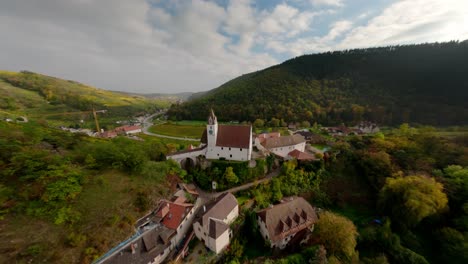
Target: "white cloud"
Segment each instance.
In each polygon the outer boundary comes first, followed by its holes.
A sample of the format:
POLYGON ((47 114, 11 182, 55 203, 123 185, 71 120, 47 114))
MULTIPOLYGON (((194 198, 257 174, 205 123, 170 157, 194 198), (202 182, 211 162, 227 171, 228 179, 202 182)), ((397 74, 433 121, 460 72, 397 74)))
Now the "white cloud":
POLYGON ((363 25, 353 28, 351 27, 370 13, 358 16, 355 21, 345 20, 335 22, 331 24, 329 32, 323 37, 314 36, 302 37, 294 40, 284 41, 273 41, 266 46, 276 52, 287 53, 292 55, 333 50, 402 44, 457 40, 463 40, 468 38, 468 2, 455 0, 401 0, 383 9, 381 13, 371 19, 363 25))
POLYGON ((343 0, 311 0, 311 3, 316 6, 325 5, 329 6, 333 6, 340 7, 344 5, 343 2, 343 0))
POLYGON ((468 37, 468 25, 467 21, 468 11, 468 2, 455 0, 404 0, 393 4, 388 7, 379 15, 371 19, 366 25, 358 27, 352 30, 343 41, 335 46, 338 48, 361 47, 413 43, 441 41, 447 41, 457 39, 464 39, 468 37))
POLYGON ((217 2, 198 0, 173 0, 169 1, 149 0, 44 0, 40 1, 16 0, 12 1, 0 1, 0 31, 3 37, 0 43, 0 69, 21 70, 30 70, 87 83, 109 89, 146 92, 172 92, 205 90, 213 88, 238 75, 266 67, 279 62, 274 56, 287 56, 322 51, 394 44, 442 41, 468 38, 468 1, 448 0, 401 0, 386 7, 379 12, 373 9, 371 13, 357 13, 354 19, 342 18, 329 22, 327 32, 317 36, 319 23, 345 11, 344 1, 330 0, 311 1, 317 6, 328 6, 320 11, 297 7, 309 6, 308 2, 286 1, 272 7, 265 7, 251 0, 232 0, 223 6, 217 2), (376 15, 369 20, 370 14, 376 15))
MULTIPOLYGON (((170 2, 173 12, 168 12, 161 8, 154 7, 144 0, 127 1, 123 0, 74 1, 45 0, 40 3, 23 0, 0 3, 0 31, 9 37, 0 40, 0 68, 14 70, 30 70, 87 83, 108 89, 147 92, 172 92, 205 90, 213 88, 228 80, 246 72, 257 70, 278 63, 273 57, 265 53, 236 52, 238 51, 225 48, 232 41, 219 32, 227 15, 226 10, 214 3, 196 0, 189 2, 170 2)), ((246 51, 251 48, 247 44, 246 51)))

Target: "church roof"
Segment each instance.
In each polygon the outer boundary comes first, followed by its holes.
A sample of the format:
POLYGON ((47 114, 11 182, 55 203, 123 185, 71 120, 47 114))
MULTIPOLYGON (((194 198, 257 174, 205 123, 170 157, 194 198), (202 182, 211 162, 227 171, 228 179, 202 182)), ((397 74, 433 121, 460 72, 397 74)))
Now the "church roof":
POLYGON ((251 126, 233 125, 218 125, 218 131, 217 135, 216 146, 221 147, 225 147, 244 148, 248 149, 250 147, 251 133, 251 126))

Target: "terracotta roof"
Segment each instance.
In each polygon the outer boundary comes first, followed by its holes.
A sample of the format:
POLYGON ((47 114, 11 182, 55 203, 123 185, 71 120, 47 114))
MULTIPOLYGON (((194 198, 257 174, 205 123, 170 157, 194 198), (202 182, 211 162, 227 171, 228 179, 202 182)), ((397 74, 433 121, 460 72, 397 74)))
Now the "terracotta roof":
POLYGON ((124 126, 123 129, 125 132, 137 130, 139 130, 142 128, 139 126, 124 126))
POLYGON ((300 151, 296 149, 288 153, 288 155, 298 160, 315 160, 315 157, 312 155, 308 153, 300 151))
POLYGON ((216 146, 223 147, 248 148, 250 147, 251 131, 251 126, 233 125, 218 125, 218 133, 216 142, 216 146))
POLYGON ((306 142, 306 141, 302 135, 294 134, 296 135, 278 137, 274 138, 267 138, 262 144, 265 148, 269 149, 274 148, 288 146, 297 145, 297 144, 306 142))
MULTIPOLYGON (((169 210, 165 215, 162 221, 162 224, 168 228, 173 229, 177 229, 180 224, 185 217, 192 208, 194 206, 191 204, 179 204, 166 201, 164 201, 165 205, 164 203, 160 210, 164 210, 164 209, 167 205, 169 208, 169 210)), ((159 214, 159 210, 157 214, 158 216, 159 214)))
POLYGON ((278 241, 291 234, 296 233, 314 224, 317 220, 317 215, 313 207, 302 197, 298 197, 294 198, 283 198, 284 202, 269 208, 264 209, 256 213, 266 225, 270 239, 274 242, 278 241))
POLYGON ((117 132, 113 131, 106 131, 102 133, 100 133, 100 135, 101 137, 106 138, 113 138, 117 136, 117 132))
POLYGON ((229 226, 223 222, 218 220, 210 219, 209 228, 209 233, 208 235, 212 238, 216 239, 229 229, 229 226))

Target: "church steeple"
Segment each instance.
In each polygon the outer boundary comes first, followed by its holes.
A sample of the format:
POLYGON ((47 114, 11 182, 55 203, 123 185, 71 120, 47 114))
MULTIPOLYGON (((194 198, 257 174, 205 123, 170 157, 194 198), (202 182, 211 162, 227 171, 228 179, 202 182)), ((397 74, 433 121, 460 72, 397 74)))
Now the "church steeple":
POLYGON ((214 113, 213 109, 212 108, 210 114, 208 118, 208 123, 209 125, 213 125, 217 124, 217 118, 214 113))
POLYGON ((208 118, 207 131, 207 141, 208 147, 213 148, 216 146, 217 137, 218 127, 217 118, 214 113, 213 109, 211 109, 210 114, 208 118))

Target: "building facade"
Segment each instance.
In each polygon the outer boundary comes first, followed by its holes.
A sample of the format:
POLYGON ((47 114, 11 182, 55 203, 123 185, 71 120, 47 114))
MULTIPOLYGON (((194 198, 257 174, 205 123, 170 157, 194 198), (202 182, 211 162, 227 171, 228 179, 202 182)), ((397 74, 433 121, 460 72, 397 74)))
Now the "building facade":
POLYGON ((304 199, 301 197, 290 197, 288 198, 284 198, 281 203, 262 210, 257 213, 259 229, 264 239, 269 243, 272 248, 275 247, 280 249, 284 249, 288 245, 294 240, 300 242, 307 241, 314 228, 314 224, 317 222, 318 218, 314 208, 304 199))
POLYGON ((200 209, 200 211, 193 225, 193 229, 196 236, 211 250, 218 254, 229 245, 232 232, 229 226, 238 216, 239 210, 237 200, 231 193, 225 193, 218 197, 216 200, 200 209))

